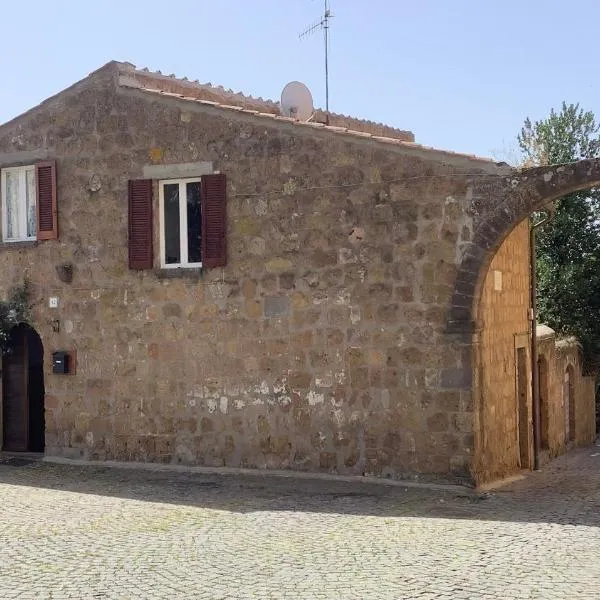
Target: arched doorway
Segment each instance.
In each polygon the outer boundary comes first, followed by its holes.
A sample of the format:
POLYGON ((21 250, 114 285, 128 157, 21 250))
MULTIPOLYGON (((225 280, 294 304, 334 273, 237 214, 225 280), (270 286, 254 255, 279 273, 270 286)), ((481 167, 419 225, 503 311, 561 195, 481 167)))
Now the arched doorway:
POLYGON ((2 358, 2 407, 3 441, 2 449, 8 451, 20 451, 43 452, 45 439, 44 404, 43 347, 40 337, 34 329, 24 324, 20 324, 11 331, 12 352, 2 358))

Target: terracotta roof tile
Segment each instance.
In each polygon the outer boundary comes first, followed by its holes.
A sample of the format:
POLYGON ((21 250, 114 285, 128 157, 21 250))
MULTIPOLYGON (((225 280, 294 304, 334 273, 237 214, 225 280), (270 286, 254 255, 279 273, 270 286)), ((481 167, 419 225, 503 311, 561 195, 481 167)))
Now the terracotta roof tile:
POLYGON ((278 103, 226 90, 221 86, 216 87, 209 83, 201 84, 183 78, 177 79, 175 75, 165 76, 159 71, 152 73, 147 68, 139 69, 129 63, 117 63, 119 70, 119 83, 121 87, 139 89, 146 92, 211 106, 226 110, 239 112, 262 118, 267 118, 304 127, 310 127, 334 133, 369 139, 379 142, 440 153, 453 156, 466 158, 491 164, 497 162, 491 159, 468 154, 434 148, 415 143, 412 133, 396 129, 377 123, 356 119, 342 115, 332 114, 329 126, 317 120, 305 121, 298 121, 292 118, 280 115, 278 103), (390 132, 392 135, 379 135, 380 132, 390 132))

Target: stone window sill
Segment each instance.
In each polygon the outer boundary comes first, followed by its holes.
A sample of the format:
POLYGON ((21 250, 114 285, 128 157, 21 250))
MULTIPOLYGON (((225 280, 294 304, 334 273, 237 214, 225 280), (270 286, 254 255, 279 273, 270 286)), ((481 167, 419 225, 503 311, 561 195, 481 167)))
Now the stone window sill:
POLYGON ((194 281, 198 281, 201 280, 204 273, 204 267, 196 267, 194 268, 172 268, 166 269, 162 268, 154 269, 153 272, 157 279, 161 280, 176 279, 186 279, 194 281))
POLYGON ((0 251, 5 250, 10 250, 8 249, 16 250, 37 247, 39 242, 36 240, 32 240, 30 241, 8 242, 0 242, 0 251))

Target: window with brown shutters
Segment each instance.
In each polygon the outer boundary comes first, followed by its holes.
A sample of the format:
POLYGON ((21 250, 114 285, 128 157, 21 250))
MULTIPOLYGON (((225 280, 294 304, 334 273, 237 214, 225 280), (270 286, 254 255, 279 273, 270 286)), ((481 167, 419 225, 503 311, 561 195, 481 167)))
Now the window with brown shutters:
POLYGON ((129 180, 129 197, 128 206, 129 210, 128 227, 129 268, 137 270, 151 269, 153 265, 153 231, 152 204, 153 200, 152 187, 152 180, 129 180))
POLYGON ((159 213, 160 267, 167 269, 190 268, 211 268, 225 266, 227 260, 226 227, 226 177, 220 173, 196 178, 165 180, 159 181, 159 213))
POLYGON ((47 161, 36 164, 37 213, 37 239, 42 240, 57 239, 58 235, 57 204, 56 171, 56 163, 53 161, 47 161))
POLYGON ((41 240, 49 240, 58 238, 56 163, 52 161, 46 161, 36 164, 14 167, 2 168, 0 175, 0 195, 2 199, 2 240, 8 243, 41 240))

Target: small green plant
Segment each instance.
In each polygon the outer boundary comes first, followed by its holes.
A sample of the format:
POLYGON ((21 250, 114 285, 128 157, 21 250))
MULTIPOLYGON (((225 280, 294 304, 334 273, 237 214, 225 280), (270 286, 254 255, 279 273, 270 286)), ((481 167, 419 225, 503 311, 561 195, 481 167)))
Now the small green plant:
POLYGON ((25 280, 22 285, 12 288, 9 293, 8 300, 0 301, 0 355, 10 354, 12 350, 11 339, 11 330, 17 325, 21 323, 27 323, 30 318, 30 285, 28 280, 25 280))

